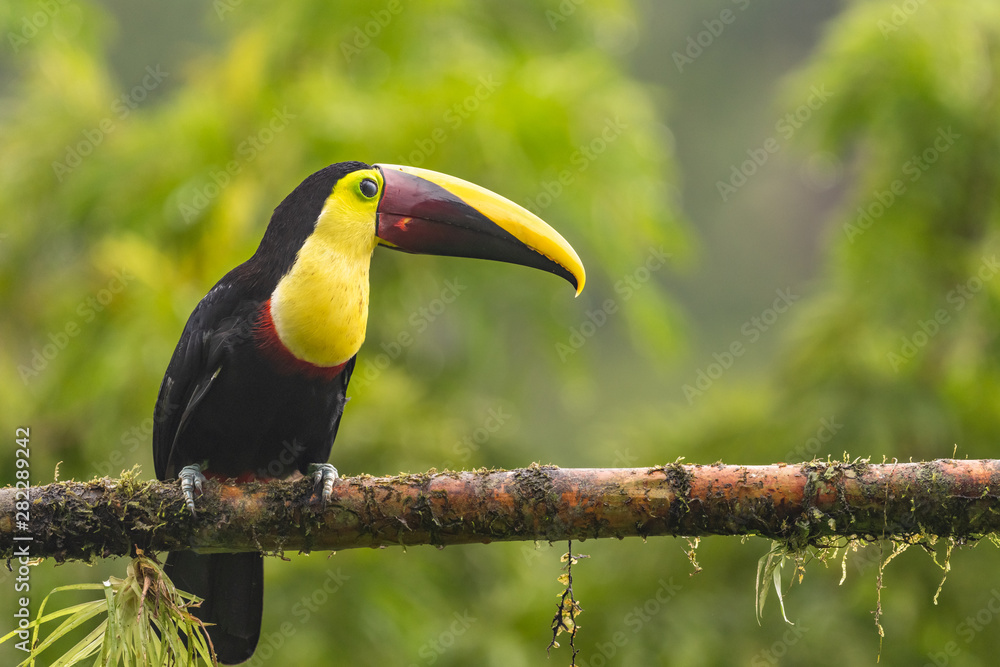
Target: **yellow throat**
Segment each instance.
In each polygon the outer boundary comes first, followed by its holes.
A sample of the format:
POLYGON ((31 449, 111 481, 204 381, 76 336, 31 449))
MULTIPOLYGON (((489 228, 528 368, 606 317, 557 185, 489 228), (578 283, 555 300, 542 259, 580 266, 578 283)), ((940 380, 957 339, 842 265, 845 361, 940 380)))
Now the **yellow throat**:
POLYGON ((300 249, 291 268, 280 280, 271 297, 271 313, 278 338, 295 357, 318 366, 331 367, 345 363, 358 352, 365 338, 368 313, 370 260, 377 242, 375 234, 377 198, 366 197, 359 191, 359 183, 365 179, 375 180, 381 193, 382 179, 378 170, 365 170, 351 173, 339 180, 328 198, 311 234, 300 249))

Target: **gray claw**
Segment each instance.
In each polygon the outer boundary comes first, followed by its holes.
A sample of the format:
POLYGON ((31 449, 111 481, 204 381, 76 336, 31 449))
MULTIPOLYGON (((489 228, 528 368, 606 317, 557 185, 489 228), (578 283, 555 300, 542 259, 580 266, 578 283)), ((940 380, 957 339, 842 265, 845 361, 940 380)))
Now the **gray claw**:
POLYGON ((202 472, 202 466, 199 464, 192 464, 182 468, 178 474, 181 484, 181 490, 185 497, 185 504, 193 516, 197 516, 195 509, 194 496, 194 491, 196 488, 199 494, 203 493, 203 485, 206 479, 202 472))
POLYGON ((327 503, 332 493, 334 481, 339 478, 339 474, 336 468, 332 464, 326 463, 311 463, 307 470, 313 476, 315 488, 322 489, 321 501, 324 506, 327 503))

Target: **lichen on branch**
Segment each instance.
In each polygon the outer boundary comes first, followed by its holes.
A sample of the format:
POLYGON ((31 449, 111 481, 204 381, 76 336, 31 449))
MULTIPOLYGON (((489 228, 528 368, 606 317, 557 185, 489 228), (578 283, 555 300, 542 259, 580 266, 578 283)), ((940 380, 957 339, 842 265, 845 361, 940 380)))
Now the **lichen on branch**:
MULTIPOLYGON (((1000 460, 939 460, 917 463, 818 462, 756 466, 672 464, 649 468, 605 469, 568 469, 538 465, 516 470, 447 471, 389 477, 358 476, 337 480, 331 502, 321 507, 309 480, 258 482, 237 485, 210 482, 198 499, 198 518, 186 511, 178 484, 142 481, 132 474, 83 482, 59 482, 30 489, 30 555, 65 560, 83 560, 131 554, 135 546, 146 551, 180 550, 227 551, 339 550, 348 548, 430 544, 440 546, 522 540, 552 541, 655 536, 758 535, 805 547, 831 536, 883 539, 929 535, 970 539, 1000 532, 1000 460)), ((0 488, 0 557, 11 557, 15 546, 14 507, 16 488, 0 488)))

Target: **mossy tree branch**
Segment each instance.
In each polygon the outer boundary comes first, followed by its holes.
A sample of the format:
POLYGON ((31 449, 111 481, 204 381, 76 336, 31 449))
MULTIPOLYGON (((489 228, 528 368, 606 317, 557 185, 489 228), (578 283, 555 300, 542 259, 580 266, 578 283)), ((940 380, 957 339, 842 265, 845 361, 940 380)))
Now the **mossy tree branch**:
POLYGON ((637 536, 759 535, 803 545, 831 535, 874 539, 922 534, 972 539, 1000 530, 1000 460, 938 460, 929 462, 870 464, 866 462, 754 466, 673 464, 659 467, 624 469, 566 469, 537 465, 517 470, 432 473, 381 478, 362 476, 338 480, 331 503, 320 508, 308 480, 233 485, 210 482, 198 502, 198 517, 193 519, 184 507, 178 484, 140 481, 130 475, 83 482, 60 482, 30 489, 29 525, 17 526, 14 488, 0 489, 0 556, 9 557, 26 543, 32 556, 71 560, 130 554, 134 545, 148 551, 195 549, 206 551, 334 550, 392 545, 450 545, 496 541, 580 539, 637 536), (31 542, 14 540, 29 535, 31 542))

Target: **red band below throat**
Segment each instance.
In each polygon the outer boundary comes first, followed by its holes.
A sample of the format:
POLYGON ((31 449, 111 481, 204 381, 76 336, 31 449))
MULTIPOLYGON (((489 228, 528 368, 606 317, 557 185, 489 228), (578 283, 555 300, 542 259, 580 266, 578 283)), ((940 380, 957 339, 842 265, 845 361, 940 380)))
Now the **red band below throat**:
POLYGON ((281 340, 274 323, 271 311, 271 302, 269 298, 261 307, 254 328, 254 340, 255 344, 273 364, 278 371, 286 374, 301 375, 311 378, 327 380, 333 380, 342 370, 346 363, 335 366, 320 366, 296 357, 285 345, 281 340))

